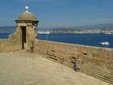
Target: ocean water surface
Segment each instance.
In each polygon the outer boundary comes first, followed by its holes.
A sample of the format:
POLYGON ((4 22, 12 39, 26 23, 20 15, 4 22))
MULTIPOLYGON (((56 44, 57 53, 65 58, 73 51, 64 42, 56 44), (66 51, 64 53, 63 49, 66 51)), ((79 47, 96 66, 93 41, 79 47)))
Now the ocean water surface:
MULTIPOLYGON (((75 44, 87 45, 91 46, 104 47, 109 48, 113 48, 113 34, 104 34, 100 33, 94 34, 79 34, 65 33, 54 33, 52 34, 39 34, 37 37, 38 39, 51 41, 60 42, 68 43, 75 44), (104 46, 106 45, 102 45, 99 43, 104 42, 105 42, 108 41, 110 45, 104 46)), ((5 39, 3 38, 8 38, 8 37, 10 33, 0 33, 0 38, 5 39)))

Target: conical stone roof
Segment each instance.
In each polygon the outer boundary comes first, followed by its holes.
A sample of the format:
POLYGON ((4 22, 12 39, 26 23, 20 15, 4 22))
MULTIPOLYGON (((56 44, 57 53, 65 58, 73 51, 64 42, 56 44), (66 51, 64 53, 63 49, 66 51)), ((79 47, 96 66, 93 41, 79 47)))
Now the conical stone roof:
POLYGON ((29 7, 27 5, 25 8, 26 11, 20 14, 17 20, 28 20, 33 21, 37 21, 37 19, 32 13, 28 11, 29 7))

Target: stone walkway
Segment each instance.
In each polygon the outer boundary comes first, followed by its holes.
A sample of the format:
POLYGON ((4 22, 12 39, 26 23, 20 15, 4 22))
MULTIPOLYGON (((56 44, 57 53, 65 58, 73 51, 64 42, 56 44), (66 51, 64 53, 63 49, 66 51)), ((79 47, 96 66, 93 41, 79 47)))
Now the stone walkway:
POLYGON ((0 53, 0 85, 111 85, 104 82, 94 78, 78 72, 76 72, 73 70, 67 67, 66 67, 54 62, 42 57, 35 54, 33 54, 25 52, 17 52, 13 53, 0 53))

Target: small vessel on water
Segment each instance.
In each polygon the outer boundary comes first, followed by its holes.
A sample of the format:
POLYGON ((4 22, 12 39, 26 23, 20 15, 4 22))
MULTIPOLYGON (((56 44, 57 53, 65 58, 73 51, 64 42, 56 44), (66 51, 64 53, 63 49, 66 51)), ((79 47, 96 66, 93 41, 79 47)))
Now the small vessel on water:
POLYGON ((104 34, 113 34, 109 32, 107 33, 104 34))
POLYGON ((102 42, 99 44, 104 45, 109 45, 109 42, 107 40, 106 42, 102 42))
POLYGON ((50 34, 50 31, 39 31, 36 33, 41 34, 50 34))

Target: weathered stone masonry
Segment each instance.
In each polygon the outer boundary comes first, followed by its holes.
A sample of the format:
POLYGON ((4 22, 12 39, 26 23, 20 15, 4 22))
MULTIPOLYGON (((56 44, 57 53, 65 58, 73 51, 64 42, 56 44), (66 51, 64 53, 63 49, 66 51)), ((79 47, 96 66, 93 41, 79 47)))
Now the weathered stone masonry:
POLYGON ((46 57, 47 58, 57 62, 74 69, 77 71, 79 71, 94 77, 99 79, 110 83, 113 84, 113 49, 105 48, 96 47, 80 45, 69 44, 54 42, 47 41, 41 40, 36 40, 36 43, 37 47, 35 48, 35 52, 40 54, 46 57))
POLYGON ((25 9, 26 11, 21 14, 20 15, 16 21, 16 32, 10 35, 8 39, 1 39, 0 42, 0 52, 7 52, 23 50, 34 52, 54 61, 60 63, 73 69, 75 69, 75 71, 83 72, 84 73, 94 77, 110 83, 113 84, 113 49, 104 48, 87 46, 82 45, 68 44, 55 42, 40 40, 35 39, 37 30, 38 21, 36 17, 30 12, 28 11, 28 7, 25 7, 25 9))
POLYGON ((37 26, 39 21, 32 13, 28 11, 29 7, 27 5, 25 8, 25 12, 21 13, 17 19, 16 21, 15 19, 16 23, 16 32, 15 32, 12 34, 10 34, 8 39, 0 40, 0 52, 5 52, 16 51, 25 49, 29 51, 32 49, 33 52, 33 44, 35 40, 35 38, 37 35, 37 26))

